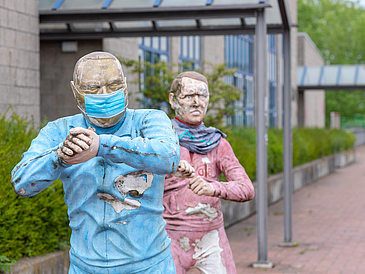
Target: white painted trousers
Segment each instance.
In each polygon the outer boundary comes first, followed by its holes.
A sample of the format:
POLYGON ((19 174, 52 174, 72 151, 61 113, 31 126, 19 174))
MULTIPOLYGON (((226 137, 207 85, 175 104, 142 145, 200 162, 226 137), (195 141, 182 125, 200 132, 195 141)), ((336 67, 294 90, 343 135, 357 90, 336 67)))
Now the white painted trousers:
POLYGON ((167 230, 168 235, 172 241, 170 245, 171 250, 174 260, 177 274, 185 274, 190 268, 195 267, 199 269, 204 274, 236 274, 236 269, 231 249, 223 226, 217 230, 202 232, 192 231, 194 232, 184 231, 179 231, 167 230))

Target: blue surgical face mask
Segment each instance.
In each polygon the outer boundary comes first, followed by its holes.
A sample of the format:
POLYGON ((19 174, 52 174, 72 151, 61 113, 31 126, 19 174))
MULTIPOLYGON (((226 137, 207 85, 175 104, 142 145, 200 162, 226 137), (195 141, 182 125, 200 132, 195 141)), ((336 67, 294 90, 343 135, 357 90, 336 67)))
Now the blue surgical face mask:
POLYGON ((109 94, 84 94, 85 100, 85 109, 87 116, 95 118, 110 118, 119 114, 125 110, 125 97, 123 89, 121 89, 109 94))

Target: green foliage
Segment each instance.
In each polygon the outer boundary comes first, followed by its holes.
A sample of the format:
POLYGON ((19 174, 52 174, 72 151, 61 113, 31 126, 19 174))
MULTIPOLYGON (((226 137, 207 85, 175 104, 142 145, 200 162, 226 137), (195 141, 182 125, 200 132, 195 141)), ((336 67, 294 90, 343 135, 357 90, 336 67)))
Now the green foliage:
MULTIPOLYGON (((130 72, 138 75, 140 90, 139 90, 143 97, 136 99, 146 108, 150 108, 157 109, 161 108, 163 101, 166 104, 168 104, 170 89, 171 84, 177 73, 173 73, 165 62, 159 62, 155 64, 148 62, 143 62, 132 60, 120 58, 121 63, 131 70, 130 72)), ((172 117, 174 113, 172 109, 169 106, 168 111, 169 117, 172 117)))
MULTIPOLYGON (((316 159, 338 152, 352 148, 355 142, 355 136, 351 133, 343 130, 333 129, 303 128, 295 128, 293 131, 293 165, 297 166, 316 159)), ((231 130, 231 134, 227 137, 238 159, 252 180, 256 180, 256 130, 251 128, 236 127, 231 130)), ((268 136, 269 140, 268 145, 268 174, 274 174, 283 171, 283 131, 279 129, 268 129, 268 136)))
MULTIPOLYGON (((326 125, 330 126, 330 112, 335 111, 340 113, 343 120, 353 120, 359 118, 364 122, 365 112, 365 91, 326 91, 326 125)), ((341 126, 344 126, 342 119, 341 120, 341 126)))
POLYGON ((307 32, 318 48, 321 52, 327 64, 363 64, 365 59, 365 49, 363 46, 365 42, 365 37, 363 34, 363 27, 365 24, 365 15, 364 8, 358 5, 355 1, 345 0, 298 0, 298 23, 299 27, 298 31, 303 32, 307 32))
POLYGON ((20 160, 22 153, 28 149, 31 141, 37 134, 37 130, 31 127, 31 123, 21 118, 13 113, 9 119, 6 119, 4 113, 0 118, 0 230, 0 255, 5 256, 12 260, 17 260, 25 256, 27 257, 45 254, 60 249, 67 247, 69 243, 70 230, 68 226, 67 207, 64 202, 64 195, 62 183, 59 180, 55 182, 47 189, 35 196, 30 198, 24 198, 16 195, 10 183, 11 175, 11 171, 20 160))
POLYGON ((209 126, 213 125, 217 127, 221 127, 224 123, 224 118, 228 117, 233 115, 235 109, 233 103, 239 99, 242 94, 242 90, 237 89, 235 86, 225 83, 224 78, 226 76, 231 76, 235 73, 236 69, 226 69, 225 64, 212 65, 214 64, 208 63, 212 68, 212 73, 203 73, 206 77, 209 84, 209 91, 210 95, 209 102, 209 107, 206 115, 204 119, 205 126, 209 126))
MULTIPOLYGON (((364 8, 359 5, 359 2, 347 0, 298 0, 298 23, 300 32, 307 32, 322 54, 325 60, 326 64, 364 64, 365 58, 365 37, 363 29, 365 24, 365 15, 364 8)), ((329 127, 330 119, 330 112, 334 111, 340 112, 341 116, 349 119, 355 118, 356 114, 365 114, 365 95, 363 91, 328 91, 326 94, 326 123, 329 127)))
POLYGON ((8 271, 9 273, 11 270, 11 266, 16 262, 15 260, 11 260, 5 256, 1 256, 0 254, 0 273, 4 273, 8 271))
MULTIPOLYGON (((120 58, 121 63, 128 67, 131 73, 138 74, 140 88, 140 92, 143 96, 137 100, 146 108, 167 109, 168 116, 173 119, 174 113, 169 104, 169 99, 170 87, 173 80, 180 72, 175 73, 172 71, 178 71, 181 67, 187 70, 191 70, 192 65, 188 63, 180 65, 172 65, 170 68, 166 62, 159 62, 155 64, 120 58)), ((210 96, 208 112, 203 122, 208 126, 213 125, 220 127, 224 125, 224 117, 233 115, 234 111, 233 103, 241 97, 243 91, 238 89, 234 86, 225 83, 224 76, 231 76, 235 73, 236 69, 226 69, 225 64, 216 65, 209 63, 204 63, 211 67, 211 73, 203 73, 209 83, 209 90, 210 96)), ((201 73, 201 70, 195 70, 201 73)))

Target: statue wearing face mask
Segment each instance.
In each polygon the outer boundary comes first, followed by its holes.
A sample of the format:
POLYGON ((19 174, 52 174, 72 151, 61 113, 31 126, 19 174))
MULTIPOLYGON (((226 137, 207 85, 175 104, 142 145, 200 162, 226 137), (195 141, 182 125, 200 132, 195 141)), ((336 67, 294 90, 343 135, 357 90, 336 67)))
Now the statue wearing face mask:
POLYGON ((237 159, 230 145, 226 139, 226 135, 217 129, 212 127, 207 128, 203 122, 209 103, 209 92, 207 79, 203 75, 196 72, 183 72, 176 77, 171 86, 171 92, 169 96, 170 105, 175 111, 176 116, 172 123, 178 135, 181 148, 181 157, 178 172, 172 175, 166 175, 164 191, 164 217, 167 223, 166 228, 168 234, 172 241, 170 245, 176 268, 177 274, 193 273, 216 274, 235 274, 236 270, 233 257, 225 231, 221 209, 220 199, 224 199, 239 202, 244 202, 254 198, 254 189, 251 181, 237 159), (219 182, 221 172, 228 182, 219 182))
POLYGON ((16 193, 21 196, 28 197, 35 195, 52 184, 54 180, 61 178, 64 186, 65 196, 71 228, 70 273, 176 273, 169 248, 170 240, 167 236, 162 213, 163 186, 165 175, 174 172, 178 165, 180 154, 177 137, 169 119, 164 112, 156 110, 132 110, 127 108, 128 102, 127 84, 120 63, 117 58, 107 52, 94 52, 83 57, 76 63, 71 87, 81 114, 62 118, 47 124, 33 141, 28 151, 24 153, 21 161, 12 171, 12 184, 16 193))

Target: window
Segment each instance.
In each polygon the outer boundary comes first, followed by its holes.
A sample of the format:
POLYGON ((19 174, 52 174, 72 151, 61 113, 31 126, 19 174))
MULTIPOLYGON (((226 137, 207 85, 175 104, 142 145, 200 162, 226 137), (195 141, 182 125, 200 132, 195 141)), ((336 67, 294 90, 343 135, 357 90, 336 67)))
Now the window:
POLYGON ((144 38, 140 38, 139 45, 139 55, 140 61, 149 62, 153 64, 157 63, 161 61, 168 63, 169 59, 169 50, 168 52, 169 39, 166 37, 142 37, 144 38))
POLYGON ((237 68, 235 75, 231 77, 227 77, 227 83, 231 84, 243 90, 241 98, 234 103, 235 110, 235 114, 227 119, 228 124, 242 126, 253 127, 255 126, 254 113, 254 60, 254 38, 250 35, 239 35, 237 36, 231 35, 225 37, 225 59, 227 68, 237 68))
MULTIPOLYGON (((155 64, 159 62, 164 62, 169 63, 169 41, 168 37, 143 37, 139 39, 139 60, 142 62, 150 62, 151 64, 155 64)), ((152 67, 151 69, 145 73, 140 75, 139 84, 140 82, 140 90, 145 88, 145 82, 146 76, 150 76, 156 73, 152 67)), ((146 108, 151 108, 156 107, 152 103, 147 100, 143 100, 142 106, 146 108)), ((167 106, 163 105, 158 108, 165 110, 167 106)))
POLYGON ((182 36, 180 39, 181 44, 180 47, 180 54, 179 58, 182 65, 181 70, 184 71, 189 69, 196 70, 197 70, 201 68, 201 37, 199 36, 182 36), (192 67, 185 66, 183 64, 187 62, 192 67))
POLYGON ((277 127, 277 40, 275 35, 269 35, 268 38, 269 48, 269 52, 268 56, 269 60, 268 64, 269 86, 269 127, 277 127))

